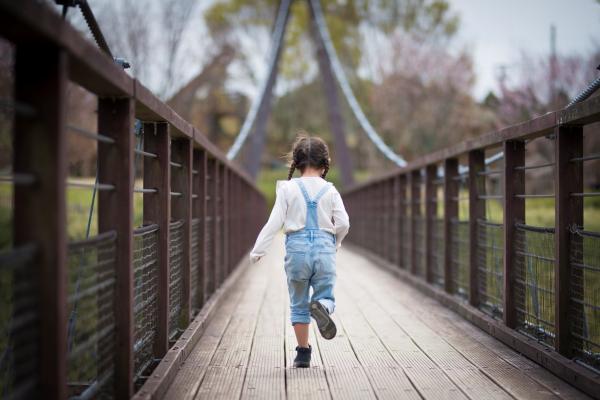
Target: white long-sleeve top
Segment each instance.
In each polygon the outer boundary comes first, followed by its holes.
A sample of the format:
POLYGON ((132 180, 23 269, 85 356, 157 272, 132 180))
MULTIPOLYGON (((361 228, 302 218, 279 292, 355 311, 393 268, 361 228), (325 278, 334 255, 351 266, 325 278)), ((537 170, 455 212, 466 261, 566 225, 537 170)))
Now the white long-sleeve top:
MULTIPOLYGON (((322 188, 330 183, 319 177, 301 177, 286 181, 277 181, 276 190, 276 201, 267 222, 260 232, 249 257, 254 261, 265 255, 275 235, 284 227, 285 234, 303 229, 306 223, 307 208, 305 199, 296 180, 301 179, 311 200, 315 197, 322 188)), ((338 248, 349 230, 349 218, 339 193, 335 187, 332 185, 319 200, 317 210, 319 228, 335 235, 338 248)))

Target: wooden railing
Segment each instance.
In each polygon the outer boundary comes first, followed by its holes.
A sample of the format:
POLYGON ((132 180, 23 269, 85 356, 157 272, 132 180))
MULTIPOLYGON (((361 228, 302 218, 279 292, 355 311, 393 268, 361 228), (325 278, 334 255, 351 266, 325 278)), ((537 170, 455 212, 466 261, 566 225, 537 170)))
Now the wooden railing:
POLYGON ((600 96, 567 109, 550 113, 526 122, 464 142, 413 161, 406 167, 354 187, 343 194, 352 222, 349 240, 377 257, 396 273, 460 312, 487 331, 593 396, 599 394, 600 342, 600 241, 599 224, 593 201, 600 193, 584 186, 585 174, 598 169, 600 154, 592 154, 583 138, 600 134, 599 125, 592 125, 600 120, 600 96), (550 162, 535 159, 543 146, 552 154, 550 162))
POLYGON ((179 116, 52 11, 39 1, 0 1, 0 35, 14 46, 14 98, 2 102, 14 115, 13 171, 2 179, 10 184, 13 195, 12 248, 0 254, 0 290, 3 294, 0 340, 0 398, 130 398, 191 322, 244 257, 264 219, 265 201, 251 180, 200 132, 179 116), (67 190, 71 185, 97 191, 97 233, 76 241, 67 239, 67 190), (97 184, 67 180, 66 136, 75 133, 97 142, 97 184), (97 130, 90 131, 66 125, 66 89, 70 81, 97 97, 97 130), (141 224, 134 226, 134 196, 142 196, 141 224), (142 147, 134 148, 136 118, 141 124, 137 130, 142 147))

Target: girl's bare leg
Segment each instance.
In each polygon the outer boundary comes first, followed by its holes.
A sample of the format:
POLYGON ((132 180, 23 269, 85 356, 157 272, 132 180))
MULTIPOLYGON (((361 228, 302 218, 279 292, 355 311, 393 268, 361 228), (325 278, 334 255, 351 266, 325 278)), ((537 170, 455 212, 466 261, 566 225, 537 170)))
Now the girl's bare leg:
POLYGON ((308 342, 309 336, 309 324, 296 323, 293 327, 294 327, 294 331, 297 339, 298 346, 301 347, 308 348, 309 346, 308 342))

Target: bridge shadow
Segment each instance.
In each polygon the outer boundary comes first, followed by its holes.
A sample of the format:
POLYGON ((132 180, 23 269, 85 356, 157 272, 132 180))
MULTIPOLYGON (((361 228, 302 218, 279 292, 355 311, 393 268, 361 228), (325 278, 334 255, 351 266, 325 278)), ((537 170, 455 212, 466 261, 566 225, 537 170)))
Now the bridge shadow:
POLYGON ((289 321, 289 310, 283 263, 283 236, 278 236, 267 256, 256 265, 245 265, 198 341, 181 366, 165 395, 167 399, 294 398, 328 399, 332 398, 483 399, 519 398, 530 399, 567 398, 571 399, 588 397, 539 366, 472 325, 459 316, 377 266, 352 248, 345 246, 338 253, 338 283, 336 288, 337 308, 334 318, 338 326, 338 336, 330 341, 324 340, 312 329, 310 341, 314 349, 312 367, 308 369, 291 368, 296 343, 289 321))

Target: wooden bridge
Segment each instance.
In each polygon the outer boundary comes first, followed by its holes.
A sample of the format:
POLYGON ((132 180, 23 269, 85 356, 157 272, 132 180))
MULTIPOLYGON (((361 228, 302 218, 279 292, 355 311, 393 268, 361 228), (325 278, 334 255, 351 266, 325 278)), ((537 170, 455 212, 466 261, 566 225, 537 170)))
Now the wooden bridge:
POLYGON ((586 219, 589 200, 598 193, 584 191, 585 170, 600 157, 585 150, 584 134, 598 134, 588 128, 600 120, 599 97, 417 159, 378 178, 343 192, 352 224, 348 242, 338 253, 338 337, 328 342, 313 334, 314 366, 309 369, 290 368, 295 342, 289 325, 281 237, 261 262, 249 266, 247 252, 266 216, 265 201, 249 176, 196 130, 51 11, 32 0, 0 0, 0 36, 14 48, 14 98, 2 99, 3 111, 10 116, 14 142, 12 174, 1 178, 12 199, 12 242, 0 255, 0 393, 3 398, 347 398, 519 398, 600 398, 600 233, 585 229, 598 223, 586 219), (67 193, 71 187, 98 191, 96 230, 82 240, 67 237, 67 193), (97 144, 98 180, 92 183, 69 179, 65 159, 68 135, 79 135, 97 144), (97 97, 97 128, 94 132, 67 123, 66 88, 72 83, 97 97), (554 199, 555 215, 552 226, 532 226, 525 215, 525 201, 536 198, 554 199), (549 141, 555 150, 552 164, 532 164, 527 149, 537 141, 549 141), (552 169, 554 178, 544 194, 529 192, 530 170, 552 169), (133 220, 138 210, 142 221, 133 220))

